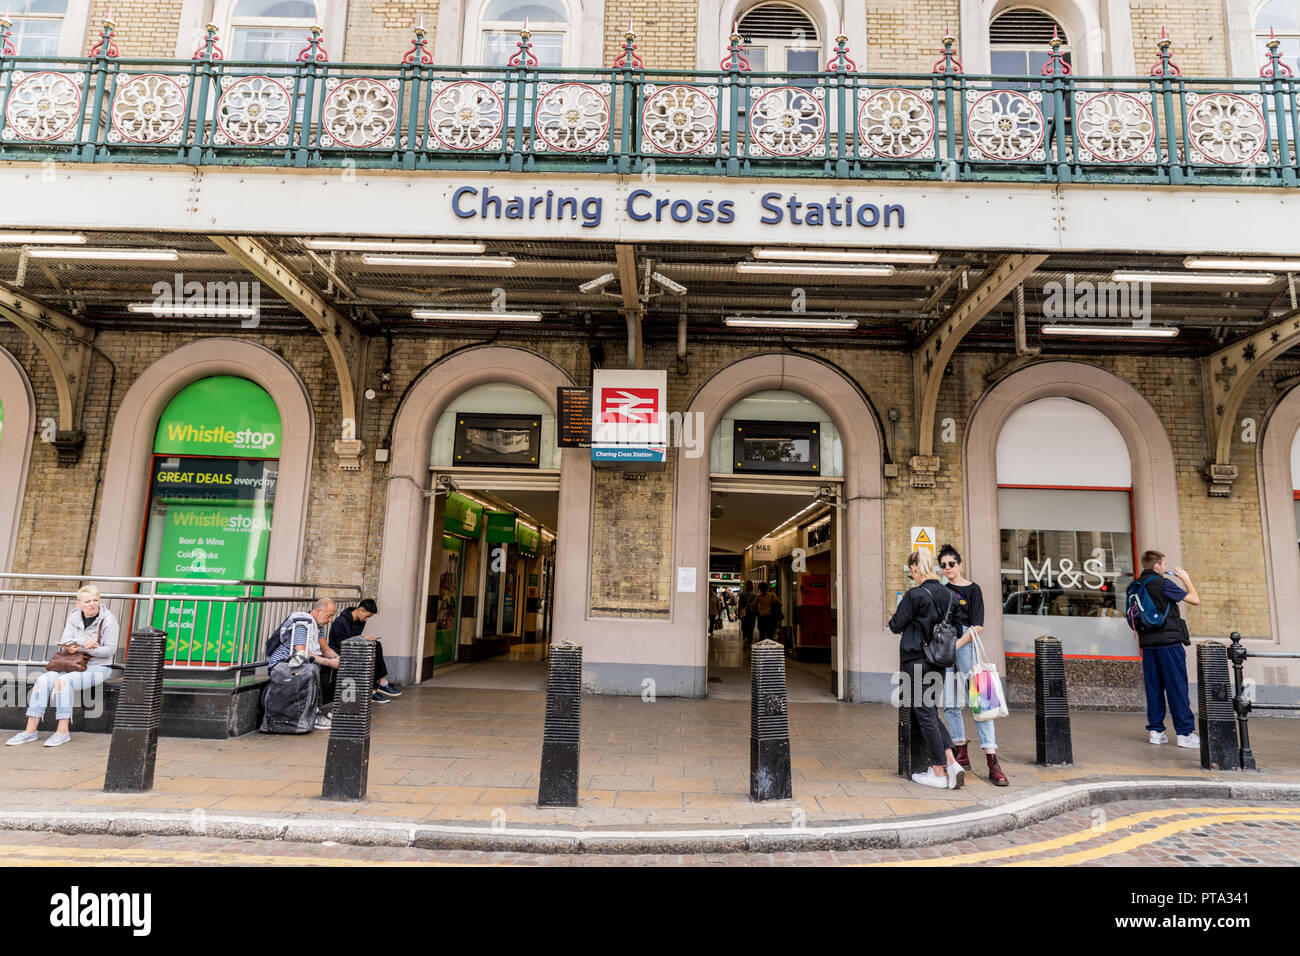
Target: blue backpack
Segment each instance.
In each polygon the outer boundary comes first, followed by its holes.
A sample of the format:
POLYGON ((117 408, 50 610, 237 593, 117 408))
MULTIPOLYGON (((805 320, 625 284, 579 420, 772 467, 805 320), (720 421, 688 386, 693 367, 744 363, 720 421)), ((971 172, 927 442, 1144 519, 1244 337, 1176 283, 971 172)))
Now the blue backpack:
POLYGON ((1137 579, 1127 586, 1126 597, 1126 617, 1132 629, 1139 633, 1146 633, 1162 627, 1167 617, 1172 602, 1166 602, 1164 609, 1160 609, 1146 584, 1137 579))

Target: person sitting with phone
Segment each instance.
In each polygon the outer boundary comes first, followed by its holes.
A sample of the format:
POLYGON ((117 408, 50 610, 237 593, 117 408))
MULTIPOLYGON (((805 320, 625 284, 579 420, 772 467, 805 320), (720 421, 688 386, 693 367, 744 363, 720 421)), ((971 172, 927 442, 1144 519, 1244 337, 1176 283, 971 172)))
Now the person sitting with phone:
POLYGON ((70 612, 58 644, 67 661, 63 666, 78 668, 71 670, 48 669, 37 678, 29 693, 26 728, 9 739, 7 745, 14 746, 35 741, 39 724, 47 708, 52 692, 55 700, 56 732, 44 742, 47 747, 59 746, 70 741, 69 728, 76 692, 100 685, 109 678, 118 640, 119 625, 111 611, 101 606, 101 592, 91 584, 76 591, 76 606, 70 612))

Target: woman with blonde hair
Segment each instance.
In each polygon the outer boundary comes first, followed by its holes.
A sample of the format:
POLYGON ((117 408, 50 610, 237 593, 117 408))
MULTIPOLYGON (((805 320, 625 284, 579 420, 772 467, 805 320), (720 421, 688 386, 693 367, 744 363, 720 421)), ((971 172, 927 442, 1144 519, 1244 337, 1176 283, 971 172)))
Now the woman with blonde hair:
POLYGON ((84 689, 100 685, 108 679, 118 640, 119 626, 112 612, 101 606, 101 593, 92 585, 87 585, 76 591, 76 607, 70 611, 58 644, 63 652, 87 654, 85 671, 46 671, 38 677, 29 691, 26 728, 10 738, 6 745, 14 746, 35 741, 39 724, 47 708, 52 692, 55 702, 56 732, 44 742, 47 747, 59 746, 70 741, 69 727, 76 694, 84 689))
POLYGON ((908 557, 908 573, 917 586, 907 590, 889 624, 890 631, 900 635, 900 671, 903 678, 901 706, 912 706, 930 755, 930 770, 912 774, 912 781, 935 788, 956 789, 964 784, 964 770, 954 757, 952 739, 938 712, 938 705, 941 701, 945 669, 931 664, 925 658, 925 646, 930 640, 934 626, 944 618, 951 604, 951 597, 935 568, 933 554, 928 550, 913 551, 908 557))

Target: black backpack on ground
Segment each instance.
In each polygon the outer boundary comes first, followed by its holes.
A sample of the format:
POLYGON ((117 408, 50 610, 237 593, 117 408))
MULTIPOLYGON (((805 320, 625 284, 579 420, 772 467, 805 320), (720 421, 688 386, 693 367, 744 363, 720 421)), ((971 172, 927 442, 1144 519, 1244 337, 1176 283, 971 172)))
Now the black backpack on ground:
POLYGON ((269 672, 269 681, 263 693, 264 716, 259 729, 263 733, 302 734, 311 732, 315 724, 320 687, 320 665, 295 656, 274 666, 269 672))

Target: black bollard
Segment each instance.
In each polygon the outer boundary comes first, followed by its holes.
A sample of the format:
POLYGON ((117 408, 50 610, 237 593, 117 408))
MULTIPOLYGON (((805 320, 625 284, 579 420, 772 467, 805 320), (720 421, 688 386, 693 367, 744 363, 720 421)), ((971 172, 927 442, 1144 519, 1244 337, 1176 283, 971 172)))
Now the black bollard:
POLYGON ((751 710, 750 797, 756 801, 791 798, 791 761, 786 682, 783 645, 771 640, 763 640, 753 646, 751 662, 751 710))
POLYGON ((376 652, 374 642, 363 637, 353 637, 342 641, 338 672, 334 681, 335 693, 322 787, 322 798, 337 800, 360 800, 365 798, 367 788, 370 744, 372 700, 376 652))
POLYGON ((903 681, 898 690, 898 775, 909 780, 913 774, 930 770, 930 757, 912 703, 923 691, 912 679, 910 671, 904 670, 899 675, 903 681))
POLYGON ((1045 635, 1035 639, 1035 717, 1037 764, 1044 766, 1069 765, 1073 763, 1067 687, 1061 643, 1058 639, 1045 635))
POLYGON ((561 641, 551 645, 538 801, 538 807, 578 807, 582 657, 582 647, 570 641, 561 641))
POLYGON ((1218 642, 1203 642, 1197 645, 1198 713, 1201 765, 1204 770, 1231 770, 1240 769, 1232 689, 1228 666, 1226 646, 1218 642))
POLYGON ((1257 766, 1249 741, 1248 722, 1252 704, 1244 692, 1243 665, 1248 656, 1247 650, 1241 643, 1240 633, 1233 631, 1230 636, 1232 644, 1228 652, 1233 664, 1234 678, 1234 710, 1236 714, 1239 734, 1239 765, 1242 770, 1256 770, 1257 766))
POLYGON ((153 787, 162 699, 162 675, 167 633, 149 626, 131 632, 126 658, 124 675, 117 703, 104 786, 105 792, 142 792, 153 787))

